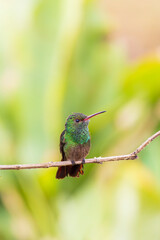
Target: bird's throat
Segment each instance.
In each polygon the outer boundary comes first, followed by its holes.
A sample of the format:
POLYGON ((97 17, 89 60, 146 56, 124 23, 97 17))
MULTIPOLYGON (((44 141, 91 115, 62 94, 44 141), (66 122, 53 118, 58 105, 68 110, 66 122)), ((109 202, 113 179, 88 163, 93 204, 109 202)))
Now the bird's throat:
POLYGON ((67 133, 66 131, 66 137, 65 137, 67 141, 71 141, 75 143, 76 144, 82 144, 87 143, 90 138, 90 136, 89 132, 88 127, 80 130, 76 129, 74 133, 67 133))

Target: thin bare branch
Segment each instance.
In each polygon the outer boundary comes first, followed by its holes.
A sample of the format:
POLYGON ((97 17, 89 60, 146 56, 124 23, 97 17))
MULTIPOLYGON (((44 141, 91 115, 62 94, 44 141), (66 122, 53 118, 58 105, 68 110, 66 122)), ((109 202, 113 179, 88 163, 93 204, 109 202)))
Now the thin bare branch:
MULTIPOLYGON (((129 154, 125 155, 116 156, 106 157, 97 157, 90 159, 86 159, 85 162, 85 164, 92 163, 100 163, 112 161, 129 160, 134 160, 138 157, 137 155, 152 141, 159 136, 160 136, 160 130, 150 137, 143 143, 133 152, 129 154)), ((52 162, 37 164, 25 164, 7 165, 0 165, 0 170, 15 170, 28 169, 47 168, 65 166, 74 164, 69 160, 68 161, 58 162, 52 162)), ((80 160, 81 161, 76 161, 75 164, 79 164, 84 163, 84 162, 80 160)))

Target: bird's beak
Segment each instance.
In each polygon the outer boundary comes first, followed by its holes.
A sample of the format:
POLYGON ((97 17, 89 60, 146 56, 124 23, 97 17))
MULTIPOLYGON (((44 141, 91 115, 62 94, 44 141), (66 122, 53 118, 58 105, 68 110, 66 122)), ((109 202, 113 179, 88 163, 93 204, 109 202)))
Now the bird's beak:
POLYGON ((106 112, 107 111, 102 111, 88 116, 82 121, 86 121, 93 117, 102 113, 106 112))

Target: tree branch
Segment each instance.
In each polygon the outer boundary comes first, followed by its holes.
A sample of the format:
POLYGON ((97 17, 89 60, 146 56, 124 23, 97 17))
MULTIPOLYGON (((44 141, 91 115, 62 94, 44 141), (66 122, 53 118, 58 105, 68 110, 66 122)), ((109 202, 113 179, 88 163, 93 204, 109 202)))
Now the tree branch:
MULTIPOLYGON (((116 156, 106 157, 97 157, 90 159, 86 159, 85 162, 85 164, 92 163, 100 163, 112 161, 129 160, 133 160, 137 159, 138 156, 136 155, 138 154, 152 141, 159 136, 160 136, 160 130, 150 137, 143 143, 133 152, 129 154, 125 155, 116 156)), ((58 162, 52 162, 37 164, 27 164, 9 165, 0 165, 0 170, 16 170, 27 169, 46 168, 57 167, 70 165, 74 164, 69 160, 68 161, 58 162)), ((80 164, 84 163, 84 162, 80 160, 81 161, 76 161, 75 164, 80 164)))

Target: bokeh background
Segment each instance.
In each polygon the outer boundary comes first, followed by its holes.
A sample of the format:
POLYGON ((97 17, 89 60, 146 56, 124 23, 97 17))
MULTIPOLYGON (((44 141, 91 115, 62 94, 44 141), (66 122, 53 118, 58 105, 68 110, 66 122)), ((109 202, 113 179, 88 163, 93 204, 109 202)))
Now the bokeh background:
MULTIPOLYGON (((66 117, 73 112, 81 112, 87 115, 107 109, 107 113, 93 119, 90 123, 90 129, 92 140, 92 146, 89 157, 126 154, 132 151, 151 135, 160 129, 160 5, 159 0, 116 0, 22 0, 0 0, 0 164, 31 163, 38 163, 50 161, 59 161, 61 157, 59 151, 59 136, 64 127, 66 117)), ((133 240, 160 240, 160 139, 156 138, 139 156, 137 161, 124 161, 112 163, 85 165, 85 175, 77 179, 67 178, 60 181, 55 179, 56 169, 27 170, 15 171, 0 171, 0 240, 133 240)))

